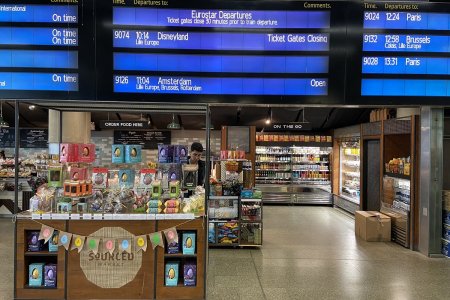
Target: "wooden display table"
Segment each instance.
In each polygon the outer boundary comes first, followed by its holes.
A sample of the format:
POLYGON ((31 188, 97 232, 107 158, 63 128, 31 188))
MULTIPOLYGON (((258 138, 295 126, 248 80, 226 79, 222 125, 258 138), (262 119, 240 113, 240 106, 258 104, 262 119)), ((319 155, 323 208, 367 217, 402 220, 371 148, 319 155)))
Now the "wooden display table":
POLYGON ((164 220, 43 220, 17 219, 17 246, 15 299, 205 299, 205 294, 206 230, 205 217, 198 217, 191 220, 182 219, 164 220), (196 251, 195 255, 171 254, 167 254, 167 243, 164 248, 158 247, 153 251, 151 243, 147 239, 147 251, 133 252, 129 254, 125 252, 118 253, 118 242, 113 255, 89 252, 83 247, 83 253, 73 250, 66 251, 63 246, 59 247, 57 252, 28 252, 27 235, 29 231, 39 231, 43 223, 56 229, 84 236, 95 235, 112 227, 118 230, 126 230, 127 234, 138 236, 164 230, 176 226, 179 234, 179 243, 182 247, 181 233, 185 231, 196 233, 196 251), (29 287, 28 282, 28 264, 40 262, 57 264, 57 288, 37 287, 29 287), (115 280, 122 280, 125 275, 119 272, 128 268, 129 264, 138 263, 134 259, 140 261, 135 276, 119 288, 108 288, 102 287, 103 281, 97 276, 106 276, 101 272, 96 276, 97 267, 102 270, 105 266, 117 269, 108 276, 116 276, 115 280), (165 263, 173 260, 180 262, 178 286, 165 286, 165 263), (196 263, 196 286, 183 286, 183 264, 187 261, 196 263), (87 278, 86 264, 95 275, 89 274, 91 280, 87 278))

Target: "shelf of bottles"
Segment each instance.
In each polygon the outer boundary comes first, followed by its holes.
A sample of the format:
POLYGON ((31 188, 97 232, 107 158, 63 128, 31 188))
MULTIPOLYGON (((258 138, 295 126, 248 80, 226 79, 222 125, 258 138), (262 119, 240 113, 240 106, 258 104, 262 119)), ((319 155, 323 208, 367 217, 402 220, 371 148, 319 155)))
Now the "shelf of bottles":
POLYGON ((340 142, 340 195, 344 198, 349 200, 357 204, 361 203, 360 202, 360 143, 359 139, 355 139, 347 141, 340 142))
POLYGON ((281 184, 292 183, 303 184, 301 183, 312 184, 330 184, 330 167, 329 160, 331 151, 331 147, 301 147, 291 146, 287 147, 269 146, 256 146, 256 183, 262 184, 267 183, 277 183, 281 184))

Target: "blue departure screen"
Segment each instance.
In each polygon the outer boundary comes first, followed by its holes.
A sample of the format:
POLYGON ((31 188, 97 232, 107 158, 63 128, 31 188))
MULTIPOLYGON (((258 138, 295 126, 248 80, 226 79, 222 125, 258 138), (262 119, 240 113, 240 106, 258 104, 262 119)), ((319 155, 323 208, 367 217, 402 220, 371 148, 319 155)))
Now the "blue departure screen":
POLYGON ((418 11, 378 11, 372 10, 364 12, 362 43, 362 49, 363 53, 361 62, 362 66, 361 95, 366 96, 438 97, 445 97, 450 96, 450 35, 444 32, 450 30, 450 14, 418 11), (436 78, 430 79, 428 75, 432 75, 436 78), (383 76, 389 74, 389 79, 383 76))
POLYGON ((125 93, 152 93, 175 94, 207 94, 240 95, 299 95, 299 93, 310 95, 327 95, 328 89, 328 80, 325 78, 304 78, 300 79, 266 78, 216 78, 194 77, 188 76, 184 77, 164 76, 139 76, 117 75, 114 78, 114 91, 125 93))
POLYGON ((328 73, 328 56, 289 56, 249 55, 211 55, 189 54, 152 54, 130 53, 114 53, 114 70, 122 70, 163 71, 190 72, 216 72, 253 73, 328 73))
POLYGON ((172 26, 180 27, 225 28, 293 28, 299 29, 308 28, 330 28, 330 13, 327 11, 257 11, 235 10, 220 10, 214 9, 210 10, 198 9, 163 9, 145 8, 113 7, 113 25, 120 25, 145 26, 167 27, 172 26))
POLYGON ((79 90, 78 56, 79 38, 78 25, 79 21, 78 4, 57 5, 47 4, 19 4, 22 0, 15 4, 0 4, 0 90, 23 91, 51 91, 66 92, 79 90))
POLYGON ((312 10, 308 11, 204 9, 154 8, 114 6, 113 11, 112 43, 114 48, 113 61, 113 76, 114 92, 119 93, 188 94, 211 95, 299 95, 328 96, 328 84, 330 37, 330 10, 312 10), (289 78, 279 78, 281 74, 289 74, 289 78), (253 74, 250 79, 244 74, 253 74), (127 71, 130 75, 126 75, 122 71, 127 71), (170 72, 177 72, 172 77, 170 72))

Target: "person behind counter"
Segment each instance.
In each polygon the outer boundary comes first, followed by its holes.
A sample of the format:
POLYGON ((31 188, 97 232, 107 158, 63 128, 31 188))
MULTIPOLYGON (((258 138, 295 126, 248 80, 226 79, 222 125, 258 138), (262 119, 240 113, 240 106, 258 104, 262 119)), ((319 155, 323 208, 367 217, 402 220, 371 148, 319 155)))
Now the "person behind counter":
POLYGON ((198 166, 198 176, 197 185, 199 186, 203 186, 204 184, 205 170, 205 163, 201 158, 203 152, 203 148, 202 144, 198 142, 194 142, 193 144, 192 142, 190 156, 188 156, 189 162, 189 164, 197 164, 198 166))

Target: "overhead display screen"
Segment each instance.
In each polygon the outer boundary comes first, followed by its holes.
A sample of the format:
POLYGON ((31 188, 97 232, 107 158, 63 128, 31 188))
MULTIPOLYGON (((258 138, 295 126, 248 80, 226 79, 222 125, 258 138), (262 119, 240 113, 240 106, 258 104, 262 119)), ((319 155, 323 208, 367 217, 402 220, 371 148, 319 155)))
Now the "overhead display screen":
POLYGON ((450 6, 445 4, 418 3, 366 2, 359 6, 360 13, 361 31, 353 30, 353 35, 358 35, 359 42, 353 43, 361 46, 352 66, 350 61, 349 74, 361 74, 360 78, 349 78, 347 89, 351 96, 352 101, 357 101, 361 104, 380 103, 391 104, 433 104, 444 103, 450 94, 450 6))
MULTIPOLYGON (((345 30, 338 18, 344 10, 345 4, 321 2, 313 4, 306 2, 293 2, 265 1, 256 6, 253 2, 179 1, 125 1, 98 4, 97 28, 98 40, 98 65, 102 81, 98 90, 100 98, 152 99, 165 100, 176 99, 168 95, 183 96, 190 101, 201 102, 209 95, 207 102, 222 101, 226 95, 245 96, 247 102, 274 102, 273 97, 287 97, 287 102, 297 99, 304 102, 325 103, 344 103, 343 85, 345 64, 345 50, 336 46, 340 38, 345 38, 345 30), (107 53, 108 45, 113 50, 110 57, 107 53)), ((239 102, 239 98, 228 98, 224 101, 239 102)))
POLYGON ((94 58, 86 54, 93 50, 93 33, 92 20, 87 19, 84 15, 92 15, 93 9, 93 3, 84 4, 80 1, 66 1, 39 0, 35 1, 3 1, 0 5, 0 94, 2 98, 23 99, 61 99, 89 97, 95 96, 95 82, 92 69, 94 58))

